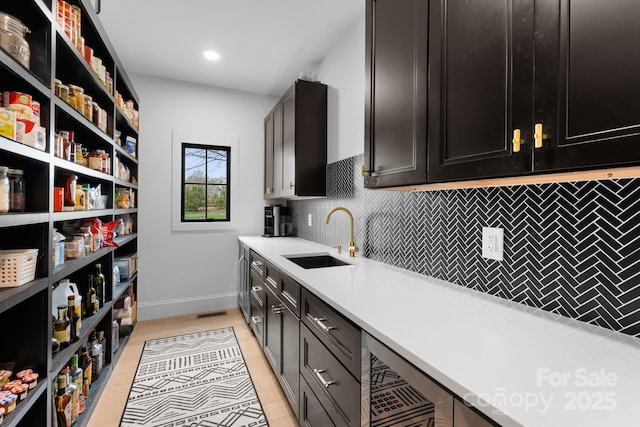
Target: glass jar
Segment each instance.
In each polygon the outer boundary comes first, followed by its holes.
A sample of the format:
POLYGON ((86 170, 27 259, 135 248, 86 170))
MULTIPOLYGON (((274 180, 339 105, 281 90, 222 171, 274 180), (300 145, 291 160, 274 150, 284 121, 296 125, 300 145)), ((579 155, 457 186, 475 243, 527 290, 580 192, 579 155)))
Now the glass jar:
POLYGON ((84 114, 84 90, 82 87, 75 85, 69 85, 69 89, 70 93, 69 96, 73 95, 75 102, 75 109, 80 113, 84 114))
POLYGON ((92 105, 93 101, 91 96, 85 94, 84 98, 83 113, 86 118, 91 121, 93 121, 93 107, 92 105))
POLYGON ((10 205, 10 183, 9 179, 7 175, 9 168, 5 166, 0 166, 0 213, 5 213, 9 211, 10 205))
POLYGON ((0 12, 0 46, 7 50, 11 56, 27 68, 29 68, 30 62, 30 50, 29 43, 25 40, 25 35, 30 32, 29 28, 24 25, 20 20, 8 14, 0 12))
POLYGON ((23 176, 24 174, 23 170, 17 169, 8 169, 8 177, 10 181, 10 206, 9 210, 12 212, 24 212, 25 208, 25 184, 23 176))

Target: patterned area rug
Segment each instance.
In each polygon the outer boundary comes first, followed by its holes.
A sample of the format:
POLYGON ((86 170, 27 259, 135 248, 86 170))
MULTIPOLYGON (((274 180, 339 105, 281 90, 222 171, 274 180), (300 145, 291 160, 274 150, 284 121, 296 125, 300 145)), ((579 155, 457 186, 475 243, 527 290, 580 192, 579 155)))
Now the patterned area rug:
POLYGON ((146 341, 121 421, 121 426, 172 427, 255 427, 268 425, 232 327, 178 336, 146 341))

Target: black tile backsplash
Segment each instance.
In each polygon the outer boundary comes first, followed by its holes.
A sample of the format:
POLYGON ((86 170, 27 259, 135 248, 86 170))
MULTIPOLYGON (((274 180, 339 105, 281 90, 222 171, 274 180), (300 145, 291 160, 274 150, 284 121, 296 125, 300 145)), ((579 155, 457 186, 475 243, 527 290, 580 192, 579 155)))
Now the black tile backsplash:
POLYGON ((405 192, 364 189, 359 169, 363 162, 363 154, 328 165, 327 198, 289 202, 299 237, 330 246, 348 246, 348 216, 337 211, 326 226, 324 216, 334 206, 345 206, 354 214, 356 228, 356 241, 363 256, 521 303, 632 335, 640 338, 640 178, 421 192, 405 192), (483 226, 504 228, 504 262, 483 259, 481 255, 481 231, 483 226), (312 227, 307 224, 308 214, 312 214, 312 227))

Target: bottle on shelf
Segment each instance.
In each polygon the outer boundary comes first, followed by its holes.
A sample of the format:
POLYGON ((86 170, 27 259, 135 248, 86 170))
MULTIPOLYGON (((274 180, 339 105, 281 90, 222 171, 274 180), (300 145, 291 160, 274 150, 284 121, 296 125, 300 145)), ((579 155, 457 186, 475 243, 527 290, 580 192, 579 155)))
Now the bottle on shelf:
POLYGON ((85 317, 89 317, 96 313, 99 309, 98 305, 98 301, 96 297, 96 291, 94 287, 94 276, 89 274, 88 279, 88 289, 87 294, 85 298, 85 304, 84 313, 85 317))
POLYGON ((97 334, 97 339, 100 346, 101 354, 100 360, 101 364, 101 370, 105 368, 106 364, 106 354, 107 344, 106 339, 104 335, 104 331, 98 331, 97 334))
POLYGON ((71 424, 74 425, 75 424, 79 414, 79 390, 76 384, 72 381, 72 377, 70 373, 70 369, 68 365, 60 372, 66 376, 66 387, 71 396, 71 424))
POLYGON ((58 390, 56 400, 56 407, 58 426, 61 427, 71 427, 72 397, 66 386, 67 379, 66 375, 61 372, 57 378, 57 382, 58 390))
POLYGON ((92 383, 98 380, 100 376, 103 364, 102 360, 102 348, 98 340, 96 331, 93 331, 90 336, 91 346, 90 352, 92 360, 92 372, 91 379, 92 383))
POLYGON ((77 387, 78 393, 78 414, 82 414, 85 409, 85 397, 83 393, 83 371, 79 367, 79 359, 77 354, 74 354, 71 359, 70 374, 71 378, 71 382, 77 387))
POLYGON ((9 211, 10 207, 10 182, 7 174, 9 169, 8 167, 4 166, 0 166, 0 213, 5 213, 9 211))
POLYGON ((78 336, 80 332, 80 319, 76 312, 75 305, 75 296, 76 295, 72 294, 67 297, 68 302, 67 311, 67 317, 69 318, 70 326, 70 342, 75 342, 79 339, 78 336))
MULTIPOLYGON (((87 387, 91 384, 92 378, 92 359, 89 354, 88 345, 82 347, 81 352, 81 357, 80 361, 83 373, 83 385, 87 387)), ((88 394, 85 389, 85 399, 88 398, 88 394)))
POLYGON ((105 301, 105 277, 102 271, 102 267, 100 263, 95 264, 96 272, 94 279, 94 287, 96 291, 96 297, 98 301, 99 307, 104 307, 105 301))
POLYGON ((60 344, 60 348, 64 349, 69 346, 70 340, 70 332, 71 325, 69 320, 67 316, 67 305, 62 305, 57 306, 58 312, 58 317, 55 322, 54 329, 55 333, 54 336, 60 344))

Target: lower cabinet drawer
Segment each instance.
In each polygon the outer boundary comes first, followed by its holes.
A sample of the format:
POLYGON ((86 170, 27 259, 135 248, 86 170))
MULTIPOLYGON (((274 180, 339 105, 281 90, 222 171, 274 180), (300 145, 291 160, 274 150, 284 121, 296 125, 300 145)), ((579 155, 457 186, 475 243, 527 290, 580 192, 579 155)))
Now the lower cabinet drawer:
POLYGON ((300 332, 300 372, 319 400, 328 403, 323 406, 336 414, 333 418, 335 425, 342 425, 352 427, 360 426, 360 384, 340 362, 305 325, 301 325, 300 332))
POLYGON ((300 402, 299 419, 301 427, 339 427, 346 426, 337 414, 333 414, 340 422, 334 423, 331 417, 324 408, 317 396, 313 392, 307 383, 304 377, 300 376, 300 402))
POLYGON ((361 373, 361 330, 322 300, 302 287, 301 299, 302 301, 300 318, 307 326, 342 363, 355 377, 359 377, 361 373))
POLYGON ((263 306, 264 302, 260 302, 256 296, 253 292, 251 292, 250 301, 251 301, 250 318, 250 326, 254 333, 261 347, 265 346, 264 345, 264 315, 263 306))

